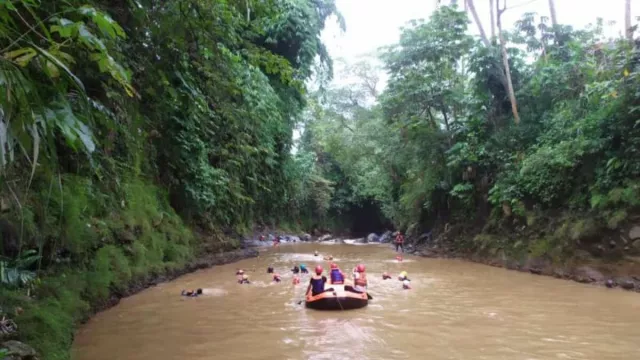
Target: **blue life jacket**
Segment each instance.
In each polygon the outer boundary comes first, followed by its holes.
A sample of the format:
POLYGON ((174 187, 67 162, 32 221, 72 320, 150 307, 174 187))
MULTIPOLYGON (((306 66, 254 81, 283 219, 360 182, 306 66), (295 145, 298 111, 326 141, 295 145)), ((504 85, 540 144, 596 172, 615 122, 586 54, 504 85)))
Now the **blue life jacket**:
POLYGON ((335 284, 339 284, 344 283, 344 278, 342 274, 339 269, 332 269, 330 274, 331 276, 331 282, 335 284))
POLYGON ((312 288, 312 294, 318 294, 323 292, 326 279, 325 277, 319 279, 311 278, 310 281, 312 288))

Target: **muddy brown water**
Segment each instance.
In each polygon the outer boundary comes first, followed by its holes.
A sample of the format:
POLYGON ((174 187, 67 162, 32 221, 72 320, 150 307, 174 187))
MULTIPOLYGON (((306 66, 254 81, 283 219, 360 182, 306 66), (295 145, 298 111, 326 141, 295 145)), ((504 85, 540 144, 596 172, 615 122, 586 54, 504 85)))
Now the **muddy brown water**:
POLYGON ((503 359, 508 360, 557 359, 640 359, 640 294, 591 286, 455 260, 427 259, 409 256, 401 263, 396 262, 394 252, 386 245, 334 245, 300 244, 283 246, 263 252, 260 257, 196 272, 122 300, 118 306, 98 314, 77 332, 73 352, 73 360, 238 359, 503 359), (299 304, 307 285, 307 275, 301 285, 292 286, 290 268, 297 263, 305 263, 311 270, 318 262, 327 267, 327 262, 312 255, 315 248, 322 254, 332 254, 346 274, 358 263, 366 263, 373 299, 365 309, 334 312, 310 310, 299 304), (237 285, 234 275, 236 268, 248 269, 252 281, 250 285, 237 285), (181 289, 207 288, 207 294, 196 299, 179 296, 181 289), (402 290, 396 275, 404 270, 408 272, 414 289, 402 290), (272 284, 265 268, 270 264, 284 277, 280 284, 272 284), (382 271, 390 272, 395 279, 382 281, 382 271))

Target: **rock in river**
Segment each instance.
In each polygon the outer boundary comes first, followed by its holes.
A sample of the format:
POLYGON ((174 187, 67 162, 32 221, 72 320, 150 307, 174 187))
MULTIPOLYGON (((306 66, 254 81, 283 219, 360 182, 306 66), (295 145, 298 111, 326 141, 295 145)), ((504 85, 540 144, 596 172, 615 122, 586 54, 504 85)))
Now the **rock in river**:
POLYGON ((604 276, 598 271, 590 267, 586 266, 582 266, 576 270, 576 274, 578 281, 583 282, 599 282, 604 280, 604 276))
POLYGON ((330 234, 326 234, 322 236, 317 240, 321 242, 330 240, 332 237, 332 235, 330 234))
POLYGON ((378 242, 379 238, 377 234, 373 233, 371 233, 365 238, 367 243, 374 242, 378 242))
POLYGON ((386 243, 391 242, 392 238, 392 232, 390 231, 388 231, 384 233, 379 237, 379 242, 384 243, 386 243))
POLYGON ((635 287, 635 283, 632 279, 627 277, 622 277, 624 278, 619 278, 615 281, 624 289, 629 290, 633 290, 635 287))

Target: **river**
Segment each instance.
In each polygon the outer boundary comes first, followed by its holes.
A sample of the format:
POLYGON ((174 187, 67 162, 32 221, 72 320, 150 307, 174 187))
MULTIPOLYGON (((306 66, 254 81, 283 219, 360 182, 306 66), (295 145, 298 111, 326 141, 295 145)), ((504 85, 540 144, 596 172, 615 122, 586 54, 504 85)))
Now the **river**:
POLYGON ((602 288, 455 260, 429 259, 407 256, 401 264, 395 260, 395 253, 386 245, 342 245, 292 244, 263 252, 260 257, 196 272, 122 300, 119 305, 96 315, 76 333, 73 360, 270 359, 431 359, 503 359, 508 360, 557 359, 640 359, 640 296, 634 293, 602 288), (312 255, 316 249, 322 254, 331 254, 346 274, 358 263, 366 264, 372 299, 364 309, 333 312, 310 310, 297 303, 304 298, 308 275, 303 276, 302 285, 292 286, 290 268, 296 263, 305 263, 311 270, 318 262, 328 268, 328 263, 312 255), (209 293, 194 299, 179 296, 181 289, 207 288, 209 293), (236 267, 247 269, 252 285, 238 285, 235 278, 236 267), (402 270, 407 271, 413 288, 404 291, 396 277, 402 270), (265 271, 270 264, 283 276, 283 281, 276 285, 265 271), (380 274, 387 271, 395 278, 383 281, 380 274))

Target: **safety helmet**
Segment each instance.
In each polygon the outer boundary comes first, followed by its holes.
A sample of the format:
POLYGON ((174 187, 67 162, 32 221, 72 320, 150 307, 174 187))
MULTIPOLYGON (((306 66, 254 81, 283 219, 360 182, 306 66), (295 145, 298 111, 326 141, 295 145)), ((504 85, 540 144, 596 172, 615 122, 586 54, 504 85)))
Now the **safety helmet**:
POLYGON ((315 267, 315 273, 318 275, 322 274, 323 270, 322 266, 319 265, 315 267))

